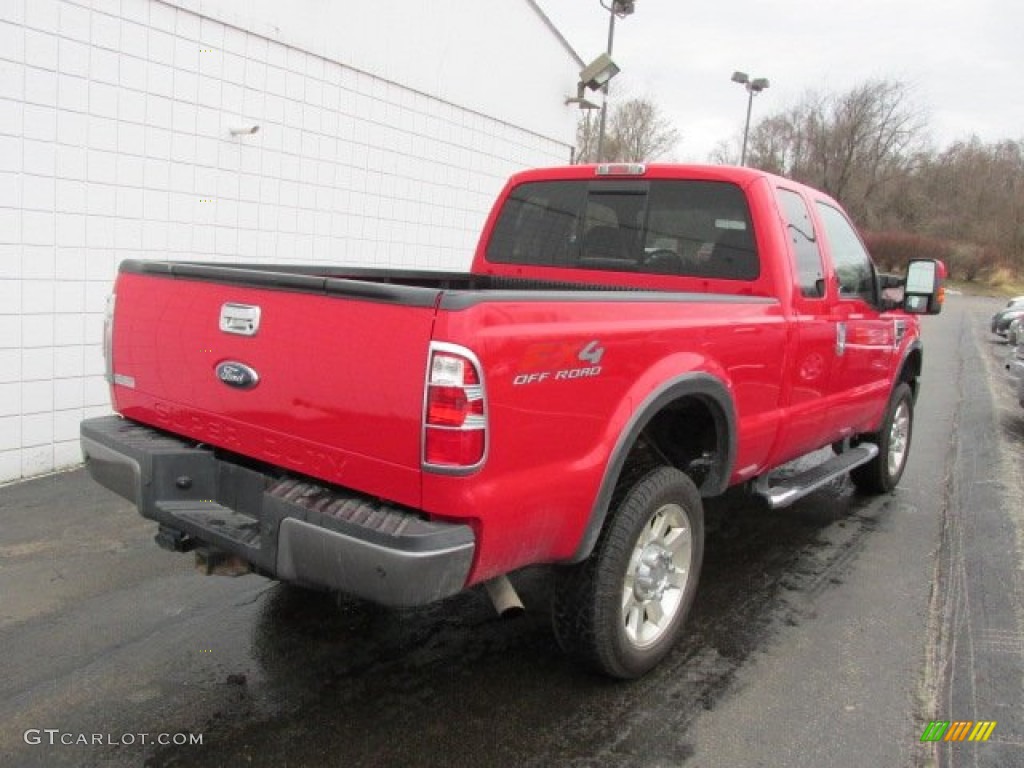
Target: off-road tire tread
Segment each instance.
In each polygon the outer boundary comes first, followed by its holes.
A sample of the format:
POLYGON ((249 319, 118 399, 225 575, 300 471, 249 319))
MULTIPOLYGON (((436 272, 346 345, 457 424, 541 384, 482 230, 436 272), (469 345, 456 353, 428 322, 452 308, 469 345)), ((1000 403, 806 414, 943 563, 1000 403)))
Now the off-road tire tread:
POLYGON ((556 638, 563 651, 596 670, 612 677, 627 679, 640 677, 666 655, 685 621, 696 587, 703 551, 703 510, 699 493, 689 477, 674 467, 660 466, 649 471, 622 495, 621 502, 611 510, 592 554, 580 564, 563 569, 556 584, 552 601, 552 620, 556 638), (652 506, 661 494, 666 494, 686 509, 689 516, 695 554, 686 596, 674 627, 655 646, 640 653, 620 648, 617 640, 621 594, 621 577, 640 530, 654 511, 652 506))
POLYGON ((910 444, 913 436, 914 402, 913 392, 907 382, 900 382, 894 390, 887 405, 884 419, 879 431, 862 437, 860 442, 872 442, 879 446, 879 454, 870 461, 850 471, 850 477, 857 489, 863 493, 871 495, 880 495, 893 491, 898 484, 909 459, 910 444), (888 444, 891 425, 899 404, 903 399, 907 400, 910 416, 910 434, 904 463, 896 477, 890 477, 888 470, 888 444))

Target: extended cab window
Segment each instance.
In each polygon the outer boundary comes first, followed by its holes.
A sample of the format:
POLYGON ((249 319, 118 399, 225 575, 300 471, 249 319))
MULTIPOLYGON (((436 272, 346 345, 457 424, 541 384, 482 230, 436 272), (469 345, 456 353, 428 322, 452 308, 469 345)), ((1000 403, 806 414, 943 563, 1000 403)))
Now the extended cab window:
POLYGON ((824 269, 822 259, 810 213, 804 200, 797 192, 782 188, 777 188, 777 198, 785 220, 788 234, 793 246, 793 254, 801 295, 810 298, 822 298, 825 294, 824 269))
POLYGON ((877 294, 874 268, 869 255, 854 228, 840 211, 826 203, 818 202, 817 209, 825 229, 838 278, 841 298, 859 297, 872 304, 876 303, 877 294))
POLYGON ((487 247, 486 256, 489 262, 556 267, 611 270, 746 280, 757 279, 760 269, 747 201, 742 191, 732 183, 689 180, 633 180, 598 182, 579 180, 525 183, 514 189, 501 211, 487 247))

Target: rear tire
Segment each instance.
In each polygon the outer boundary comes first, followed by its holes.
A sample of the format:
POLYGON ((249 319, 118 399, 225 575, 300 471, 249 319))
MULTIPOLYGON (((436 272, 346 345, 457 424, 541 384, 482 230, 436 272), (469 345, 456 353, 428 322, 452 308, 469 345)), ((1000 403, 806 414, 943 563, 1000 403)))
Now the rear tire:
POLYGON ((879 446, 879 454, 869 462, 851 470, 850 475, 856 487, 864 493, 873 494, 888 493, 895 489, 904 471, 909 454, 912 436, 914 399, 912 390, 907 383, 901 382, 894 390, 890 398, 881 428, 878 432, 863 437, 862 442, 873 442, 879 446))
POLYGON ((694 598, 703 555, 704 533, 703 509, 700 496, 691 478, 675 468, 662 466, 649 471, 628 490, 611 514, 590 558, 563 573, 554 593, 552 617, 556 637, 563 650, 609 676, 625 679, 636 678, 650 670, 668 654, 679 635, 694 598))

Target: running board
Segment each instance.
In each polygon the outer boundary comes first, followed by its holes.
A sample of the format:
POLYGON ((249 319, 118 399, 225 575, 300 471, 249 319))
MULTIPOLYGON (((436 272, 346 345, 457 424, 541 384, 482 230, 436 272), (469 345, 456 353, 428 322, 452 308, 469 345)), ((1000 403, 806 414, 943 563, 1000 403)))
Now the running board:
POLYGON ((777 484, 773 484, 768 476, 762 476, 754 482, 754 492, 764 498, 772 509, 786 507, 853 469, 870 461, 878 455, 880 449, 873 443, 864 443, 794 476, 780 479, 777 484))

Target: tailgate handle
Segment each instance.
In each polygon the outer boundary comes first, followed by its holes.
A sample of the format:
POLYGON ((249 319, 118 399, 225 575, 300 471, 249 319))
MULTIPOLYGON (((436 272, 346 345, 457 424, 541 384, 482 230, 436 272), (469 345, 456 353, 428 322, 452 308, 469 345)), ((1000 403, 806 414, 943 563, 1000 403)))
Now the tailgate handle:
POLYGON ((232 303, 226 303, 221 306, 219 327, 222 332, 246 336, 254 336, 258 330, 260 321, 261 311, 260 306, 232 303))

